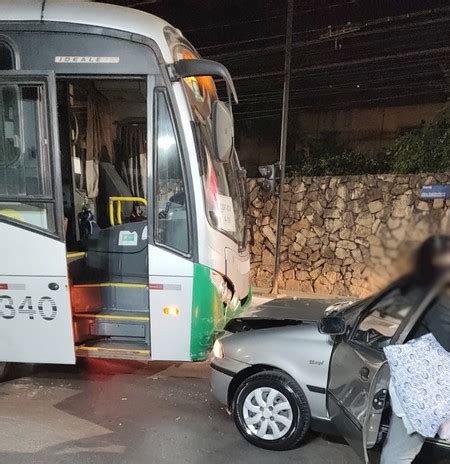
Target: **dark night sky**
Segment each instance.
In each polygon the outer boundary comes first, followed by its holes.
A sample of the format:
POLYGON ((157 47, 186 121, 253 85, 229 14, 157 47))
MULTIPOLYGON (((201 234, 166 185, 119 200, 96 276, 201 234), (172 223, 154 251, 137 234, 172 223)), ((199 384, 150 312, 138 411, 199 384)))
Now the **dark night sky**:
MULTIPOLYGON (((405 104, 446 100, 449 94, 450 48, 450 3, 446 0, 295 0, 293 68, 290 102, 292 111, 311 108, 342 108, 357 106, 405 104)), ((132 0, 114 2, 136 7, 162 17, 181 29, 203 56, 223 62, 230 70, 235 80, 241 103, 236 110, 237 119, 279 116, 281 105, 286 12, 286 1, 266 0, 160 0, 152 2, 132 0)))
MULTIPOLYGON (((295 114, 301 111, 395 106, 448 101, 450 94, 450 0, 295 0, 289 121, 295 125, 295 114)), ((278 150, 281 120, 284 50, 286 23, 286 0, 155 0, 148 2, 137 0, 110 0, 113 2, 142 9, 165 19, 180 29, 204 57, 220 61, 228 67, 234 79, 240 103, 234 108, 238 146, 242 137, 252 136, 257 146, 269 144, 275 158, 278 150)), ((296 142, 289 128, 287 144, 296 142)))

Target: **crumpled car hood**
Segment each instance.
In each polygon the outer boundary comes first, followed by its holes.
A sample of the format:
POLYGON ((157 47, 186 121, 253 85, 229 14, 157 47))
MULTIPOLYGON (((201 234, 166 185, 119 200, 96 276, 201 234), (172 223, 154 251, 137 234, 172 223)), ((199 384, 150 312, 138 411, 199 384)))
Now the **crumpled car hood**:
POLYGON ((233 333, 244 332, 261 329, 265 329, 277 327, 283 327, 288 326, 299 325, 303 324, 303 320, 291 319, 279 319, 273 318, 251 317, 241 317, 230 320, 225 327, 225 331, 233 333))

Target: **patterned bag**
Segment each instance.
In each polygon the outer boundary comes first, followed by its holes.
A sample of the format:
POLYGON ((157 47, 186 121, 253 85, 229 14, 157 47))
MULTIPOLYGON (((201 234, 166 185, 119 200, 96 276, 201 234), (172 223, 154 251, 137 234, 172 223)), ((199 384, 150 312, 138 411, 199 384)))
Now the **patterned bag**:
POLYGON ((416 432, 425 437, 434 437, 440 428, 450 417, 450 354, 440 345, 432 334, 428 334, 402 345, 392 345, 384 348, 391 372, 391 381, 405 414, 416 432))

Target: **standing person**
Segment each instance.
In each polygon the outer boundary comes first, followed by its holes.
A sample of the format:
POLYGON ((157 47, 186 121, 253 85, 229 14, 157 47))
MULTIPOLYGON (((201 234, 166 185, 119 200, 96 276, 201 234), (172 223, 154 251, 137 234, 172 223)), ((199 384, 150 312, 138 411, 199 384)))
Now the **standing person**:
MULTIPOLYGON (((426 437, 418 432, 405 412, 402 402, 410 400, 406 398, 400 398, 391 378, 389 389, 391 399, 392 415, 388 435, 384 444, 381 459, 381 464, 411 464, 421 449, 426 437)), ((415 334, 413 343, 408 345, 413 351, 415 342, 419 354, 421 348, 427 350, 432 349, 446 359, 450 360, 450 285, 444 292, 438 297, 427 312, 415 334)), ((418 287, 429 288, 446 274, 450 272, 450 236, 439 235, 431 237, 425 241, 419 249, 415 277, 418 287)), ((419 364, 424 358, 418 359, 413 355, 408 365, 408 372, 414 372, 419 370, 419 364)), ((433 359, 427 359, 430 372, 437 367, 432 365, 433 359)), ((450 371, 442 373, 442 379, 450 379, 450 371)), ((450 398, 443 398, 443 409, 450 403, 450 398)), ((420 400, 417 398, 411 398, 409 405, 420 400)), ((403 347, 392 347, 394 352, 399 349, 403 347)), ((444 427, 440 432, 447 435, 448 431, 443 431, 444 427)), ((405 390, 398 388, 403 394, 405 390)), ((431 393, 424 391, 426 396, 431 393)), ((389 347, 386 351, 388 358, 389 347)), ((438 384, 433 387, 441 388, 438 384)), ((395 359, 395 354, 390 360, 395 359)))

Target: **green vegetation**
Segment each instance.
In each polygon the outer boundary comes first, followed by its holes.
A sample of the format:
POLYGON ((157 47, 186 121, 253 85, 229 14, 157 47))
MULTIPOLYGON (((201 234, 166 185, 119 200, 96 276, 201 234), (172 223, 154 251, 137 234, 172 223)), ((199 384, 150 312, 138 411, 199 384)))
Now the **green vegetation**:
POLYGON ((420 127, 398 137, 390 147, 377 155, 362 153, 351 150, 340 144, 331 136, 326 136, 320 139, 310 139, 305 142, 301 150, 288 160, 287 172, 291 174, 310 176, 335 175, 346 175, 390 173, 442 172, 450 169, 450 113, 448 109, 432 121, 420 127))
POLYGON ((398 138, 390 149, 385 154, 390 161, 392 172, 405 173, 430 172, 441 172, 450 169, 450 112, 448 111, 430 123, 417 130, 412 131, 398 138))

